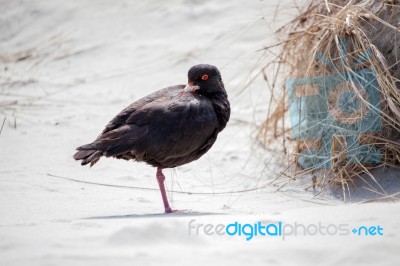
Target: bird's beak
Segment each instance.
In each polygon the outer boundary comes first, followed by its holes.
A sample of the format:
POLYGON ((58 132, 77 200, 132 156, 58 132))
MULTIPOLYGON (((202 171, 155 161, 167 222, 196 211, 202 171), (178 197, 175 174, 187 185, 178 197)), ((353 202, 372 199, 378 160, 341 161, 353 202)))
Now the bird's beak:
POLYGON ((189 82, 186 86, 185 85, 184 92, 193 92, 199 89, 199 86, 194 85, 193 82, 189 82))

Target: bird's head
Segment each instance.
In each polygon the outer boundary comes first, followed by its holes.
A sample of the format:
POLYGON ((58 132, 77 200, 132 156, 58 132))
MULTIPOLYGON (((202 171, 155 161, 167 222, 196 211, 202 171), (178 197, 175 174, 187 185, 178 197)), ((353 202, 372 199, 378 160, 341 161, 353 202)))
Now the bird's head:
POLYGON ((185 92, 193 92, 197 91, 197 92, 205 95, 206 96, 211 96, 220 93, 225 93, 224 85, 219 71, 216 66, 205 64, 200 64, 198 65, 192 66, 188 72, 188 83, 184 89, 185 92))

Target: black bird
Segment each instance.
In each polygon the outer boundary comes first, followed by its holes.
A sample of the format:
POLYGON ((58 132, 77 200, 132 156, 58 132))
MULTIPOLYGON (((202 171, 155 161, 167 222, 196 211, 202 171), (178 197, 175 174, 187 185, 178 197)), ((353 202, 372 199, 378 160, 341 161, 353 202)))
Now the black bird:
POLYGON ((164 186, 165 177, 161 170, 165 168, 171 168, 186 164, 198 159, 210 149, 216 140, 218 133, 224 129, 230 117, 230 105, 219 70, 215 66, 204 64, 192 66, 188 73, 188 84, 168 87, 153 93, 133 103, 122 111, 108 123, 102 133, 94 142, 78 147, 77 151, 73 157, 77 160, 82 160, 81 164, 93 166, 102 156, 148 163, 157 168, 157 179, 164 204, 165 212, 171 212, 164 186))

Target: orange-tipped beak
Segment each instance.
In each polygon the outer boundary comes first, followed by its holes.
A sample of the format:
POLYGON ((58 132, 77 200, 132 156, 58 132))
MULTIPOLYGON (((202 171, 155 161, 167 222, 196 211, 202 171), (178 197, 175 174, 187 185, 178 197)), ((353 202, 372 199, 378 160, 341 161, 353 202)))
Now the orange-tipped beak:
POLYGON ((193 85, 193 82, 190 82, 185 86, 184 91, 185 92, 193 92, 199 89, 199 86, 197 86, 193 85))

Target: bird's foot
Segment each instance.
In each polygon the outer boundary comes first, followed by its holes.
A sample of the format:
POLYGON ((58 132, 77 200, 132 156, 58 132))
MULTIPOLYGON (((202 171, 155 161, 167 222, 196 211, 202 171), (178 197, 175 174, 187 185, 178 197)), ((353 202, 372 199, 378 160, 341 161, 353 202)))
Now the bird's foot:
POLYGON ((174 210, 170 208, 166 208, 165 211, 165 213, 172 213, 177 211, 178 210, 174 210))
POLYGON ((190 213, 191 210, 177 210, 169 208, 166 208, 165 211, 166 214, 174 213, 177 214, 186 214, 190 213))

